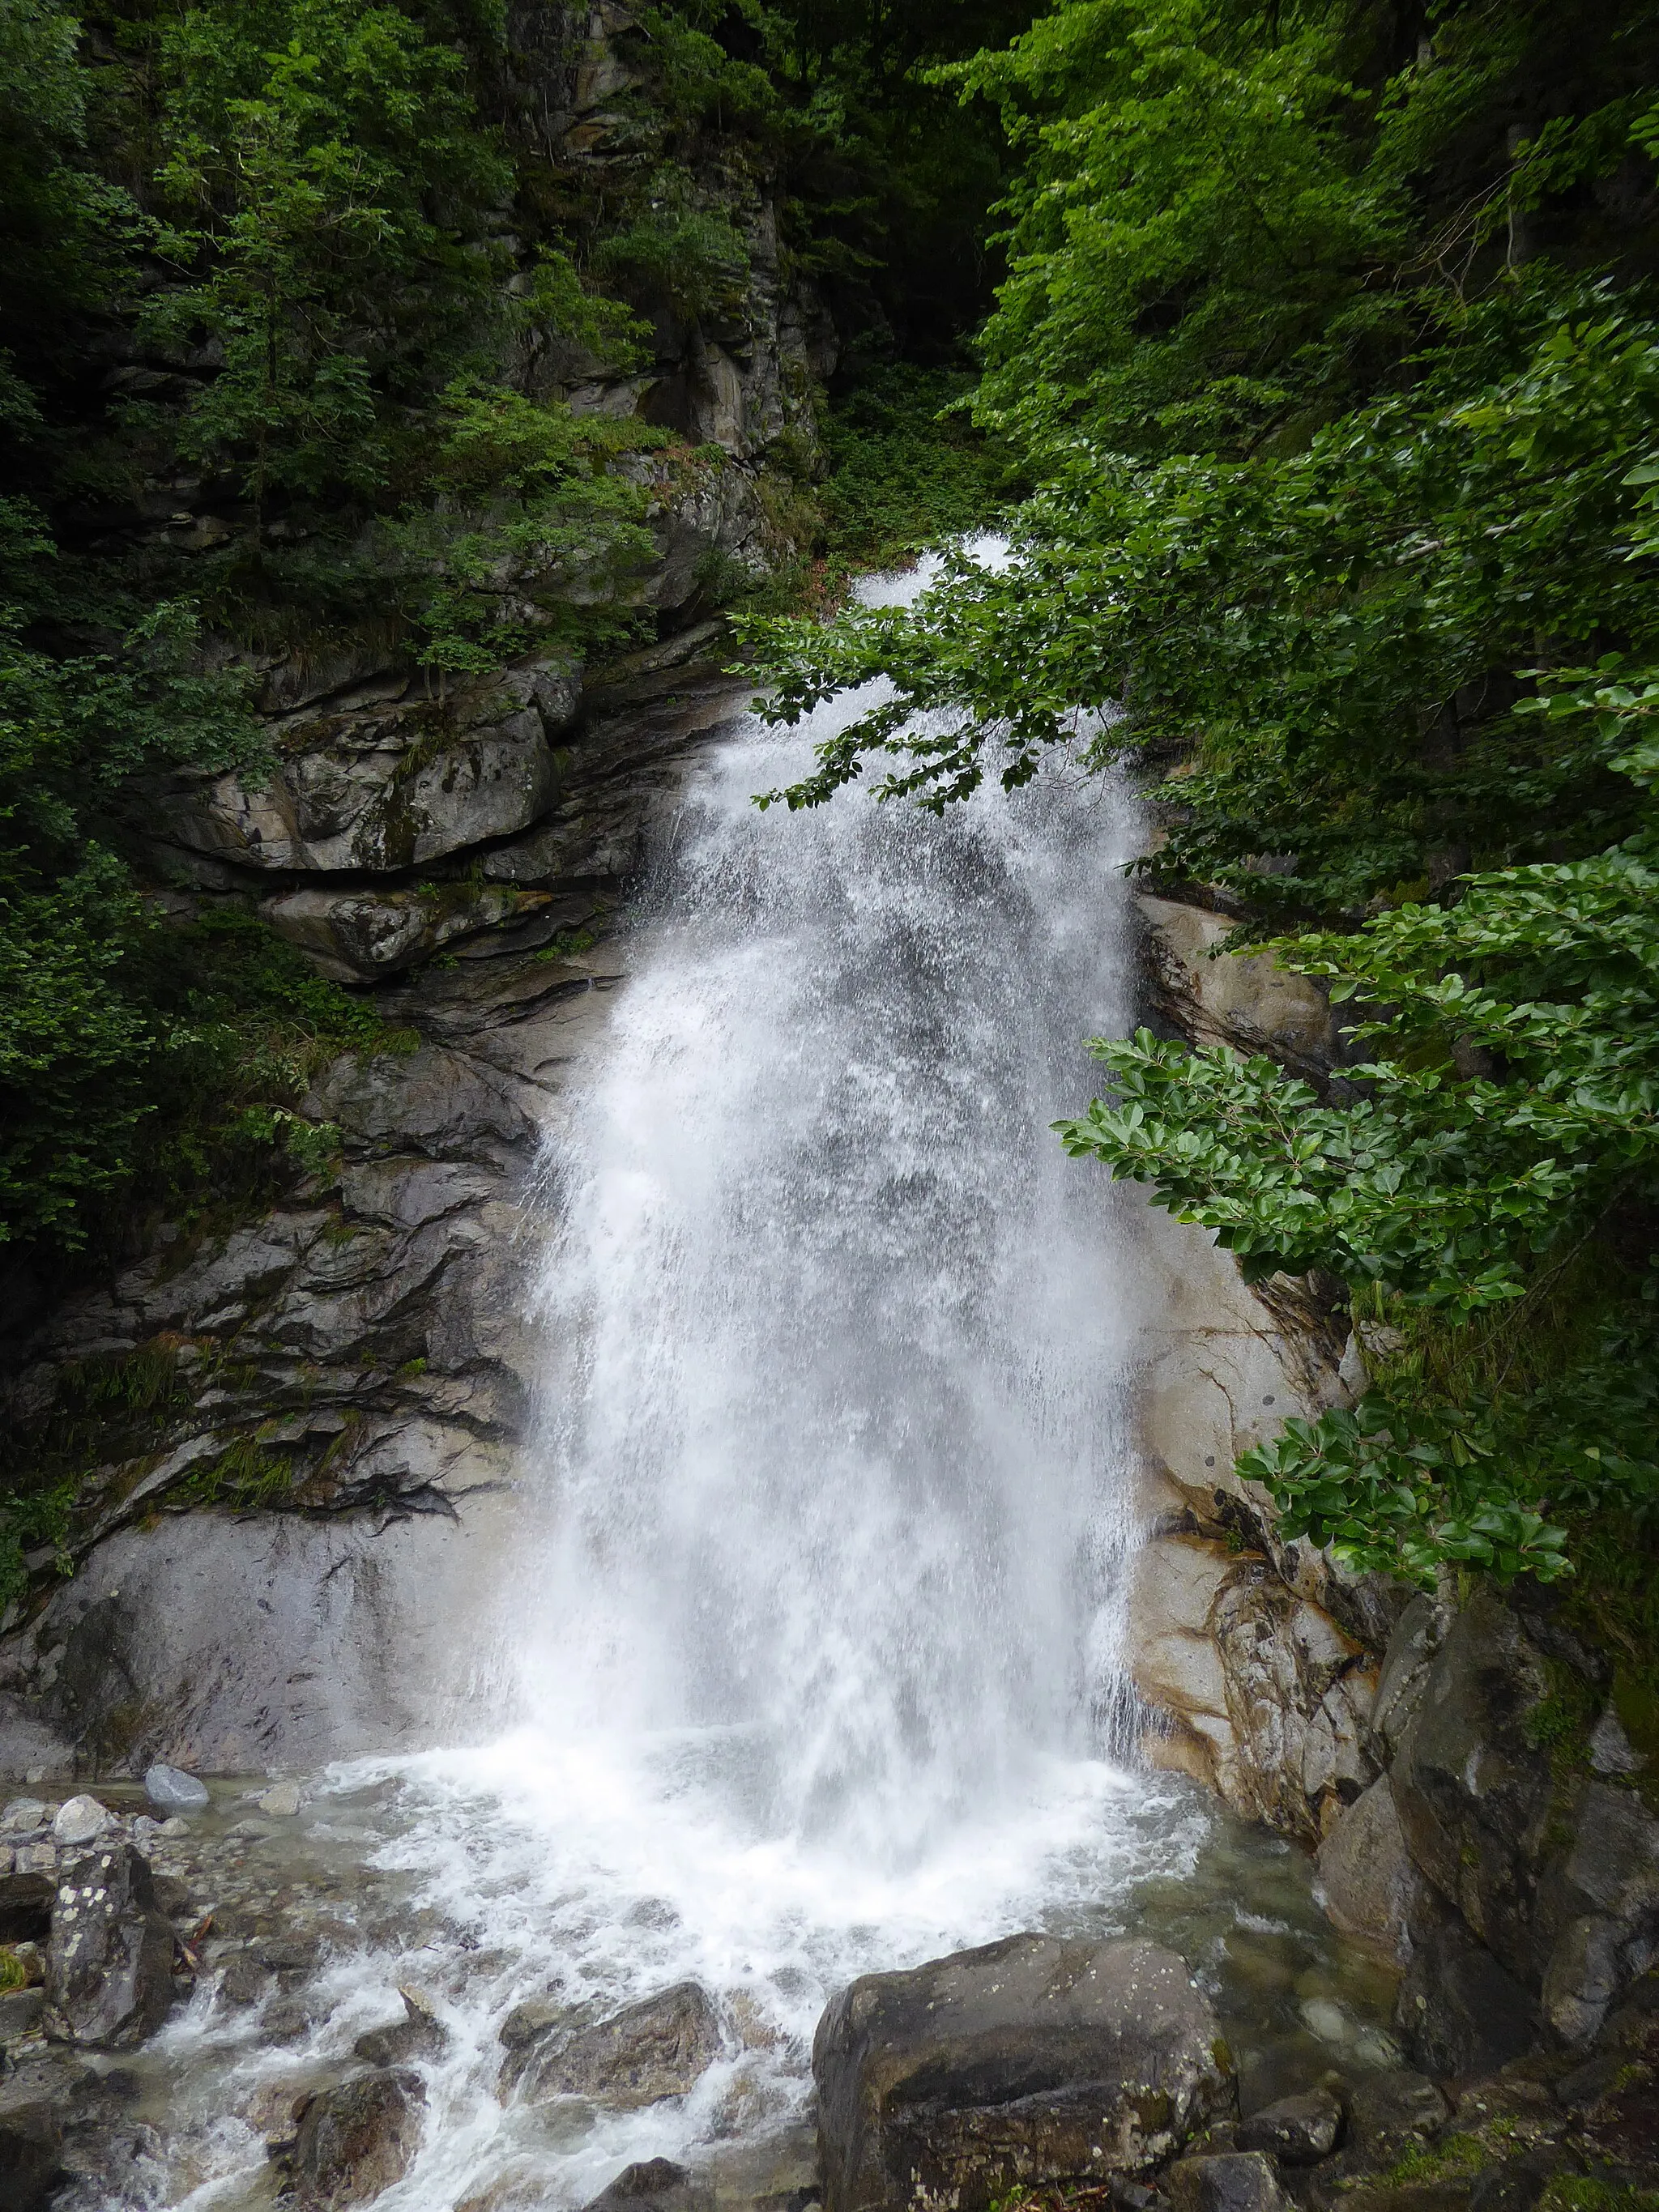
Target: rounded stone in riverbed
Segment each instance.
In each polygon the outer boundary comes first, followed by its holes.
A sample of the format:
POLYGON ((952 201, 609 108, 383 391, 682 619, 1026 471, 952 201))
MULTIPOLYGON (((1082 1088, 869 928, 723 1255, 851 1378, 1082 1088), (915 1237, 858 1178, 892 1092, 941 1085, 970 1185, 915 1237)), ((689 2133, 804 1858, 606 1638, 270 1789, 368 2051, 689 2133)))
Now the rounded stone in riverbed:
POLYGON ((151 1805, 166 1816, 204 1810, 210 1802, 210 1794, 205 1785, 192 1775, 174 1766, 159 1762, 151 1765, 144 1776, 144 1790, 151 1805))
POLYGON ((116 1826, 114 1817, 98 1799, 84 1793, 67 1800, 58 1811, 52 1824, 52 1838, 59 1847, 72 1848, 86 1845, 100 1838, 116 1826))

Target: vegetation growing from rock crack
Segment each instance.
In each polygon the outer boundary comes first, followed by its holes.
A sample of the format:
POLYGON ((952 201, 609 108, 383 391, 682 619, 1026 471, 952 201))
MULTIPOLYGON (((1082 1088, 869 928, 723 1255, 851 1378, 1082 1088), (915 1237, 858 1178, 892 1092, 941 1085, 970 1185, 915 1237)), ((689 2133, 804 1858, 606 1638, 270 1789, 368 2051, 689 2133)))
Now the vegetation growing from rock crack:
POLYGON ((991 775, 1016 788, 1053 752, 1152 771, 1160 837, 1139 871, 1229 913, 1351 1014, 1346 1063, 1320 1089, 1272 1063, 1140 1036, 1097 1045, 1110 1087, 1061 1137, 1233 1249, 1249 1275, 1308 1274, 1350 1306, 1370 1348, 1371 1388, 1355 1409, 1297 1424, 1240 1465, 1273 1493, 1286 1531, 1425 1583, 1449 1569, 1588 1578, 1601 1634, 1652 1666, 1659 1479, 1652 1438, 1659 1377, 1659 1004, 1655 911, 1659 449, 1654 443, 1659 52, 1650 18, 1633 6, 1390 9, 1326 0, 1267 9, 1232 0, 1062 0, 1012 45, 943 70, 963 101, 995 106, 1018 162, 1000 215, 1010 269, 984 332, 976 415, 1037 487, 1013 520, 1014 566, 993 573, 959 556, 917 607, 757 626, 786 722, 836 690, 884 673, 891 689, 773 801, 811 807, 861 780, 880 798, 944 808, 991 775))

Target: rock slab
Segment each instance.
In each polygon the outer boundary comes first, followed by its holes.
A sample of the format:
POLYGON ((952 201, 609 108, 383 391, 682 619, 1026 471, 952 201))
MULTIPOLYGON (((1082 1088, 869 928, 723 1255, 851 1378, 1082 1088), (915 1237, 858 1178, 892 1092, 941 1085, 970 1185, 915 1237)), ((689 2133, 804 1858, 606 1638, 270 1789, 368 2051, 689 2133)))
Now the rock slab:
POLYGON ((611 2110, 635 2110, 688 2092, 720 2052, 723 2040, 720 2016, 702 1985, 687 1981, 651 1996, 595 2025, 570 2033, 556 2027, 513 2053, 504 2070, 505 2081, 521 2084, 531 2101, 540 2102, 561 2096, 580 2096, 611 2110))
POLYGON ((904 1972, 865 1976, 832 2000, 817 2029, 813 2054, 827 2212, 887 2212, 902 2204, 977 2212, 1012 2190, 1143 2171, 1166 2159, 1213 2115, 1231 2107, 1236 2087, 1212 2010, 1177 1955, 1152 1943, 1128 1939, 1094 1943, 1024 1934, 904 1972))
POLYGON ((78 2046, 106 2049, 129 2048, 159 2028, 171 2002, 175 1935, 156 1905, 149 1863, 139 1852, 123 1842, 89 1854, 71 1864, 58 1887, 46 1959, 43 2024, 49 2039, 78 2046))

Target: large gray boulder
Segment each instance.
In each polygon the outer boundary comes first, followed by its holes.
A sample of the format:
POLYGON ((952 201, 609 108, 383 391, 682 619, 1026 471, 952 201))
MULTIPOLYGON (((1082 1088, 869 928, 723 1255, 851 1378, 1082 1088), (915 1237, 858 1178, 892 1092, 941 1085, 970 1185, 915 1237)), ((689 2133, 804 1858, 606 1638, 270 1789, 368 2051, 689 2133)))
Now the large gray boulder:
POLYGON ((404 2176, 418 2145, 426 2091, 418 2075, 406 2069, 383 2069, 362 2075, 313 2097, 302 2108, 289 2161, 294 2195, 304 2212, 340 2212, 340 2208, 371 2201, 404 2176))
POLYGON ((44 2031, 53 2040, 90 2048, 126 2048, 139 2043, 161 2026, 171 2002, 176 1935, 156 1905, 149 1863, 137 1850, 123 1842, 91 1853, 71 1864, 60 1880, 54 1905, 46 1968, 44 2031))
POLYGON ((1233 2074, 1210 2006, 1178 1956, 1146 1941, 1073 1941, 1024 1934, 904 1972, 865 1976, 832 2000, 817 2029, 813 2054, 827 2212, 882 2212, 902 2203, 950 2205, 953 2212, 977 2212, 1018 2185, 1036 2186, 1139 2172, 1164 2160, 1235 2097, 1233 2074))
POLYGON ((143 1779, 148 1802, 165 1815, 183 1814, 205 1810, 210 1801, 209 1790, 197 1777, 171 1765, 157 1761, 149 1765, 143 1779))
POLYGON ((506 2086, 520 2086, 531 2101, 540 2102, 563 2096, 582 2097, 611 2110, 633 2110, 688 2093, 723 2047, 722 2025, 714 2003, 699 1984, 689 1981, 653 1995, 592 2026, 570 2030, 556 2024, 511 2051, 502 2073, 506 2086))

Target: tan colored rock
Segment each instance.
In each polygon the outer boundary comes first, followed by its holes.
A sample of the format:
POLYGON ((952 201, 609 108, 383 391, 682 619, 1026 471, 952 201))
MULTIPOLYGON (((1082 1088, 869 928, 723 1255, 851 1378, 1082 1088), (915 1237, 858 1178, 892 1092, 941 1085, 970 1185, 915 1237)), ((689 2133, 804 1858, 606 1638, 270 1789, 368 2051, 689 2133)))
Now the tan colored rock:
POLYGON ((1289 1589, 1267 1560, 1202 1537, 1176 1534, 1155 1537, 1138 1554, 1130 1595, 1128 1642, 1136 1689, 1161 1720, 1142 1747, 1153 1764, 1191 1774, 1213 1789, 1240 1814, 1316 1844, 1376 1772, 1368 1729, 1376 1679, 1361 1646, 1328 1614, 1289 1589))
POLYGON ((1148 926, 1156 980, 1167 1011, 1197 1044, 1226 1044, 1245 1054, 1267 1053, 1298 1072, 1320 1072, 1329 1066, 1336 1043, 1335 1024, 1326 995, 1310 979, 1283 970, 1268 953, 1210 956, 1232 933, 1237 925, 1211 910, 1143 895, 1138 903, 1148 926))
POLYGON ((1342 1933, 1370 1944, 1391 1958, 1402 1962, 1409 1954, 1408 1919, 1422 1881, 1411 1861, 1387 1775, 1379 1776, 1338 1819, 1319 1847, 1316 1857, 1319 1886, 1327 1914, 1342 1933))

